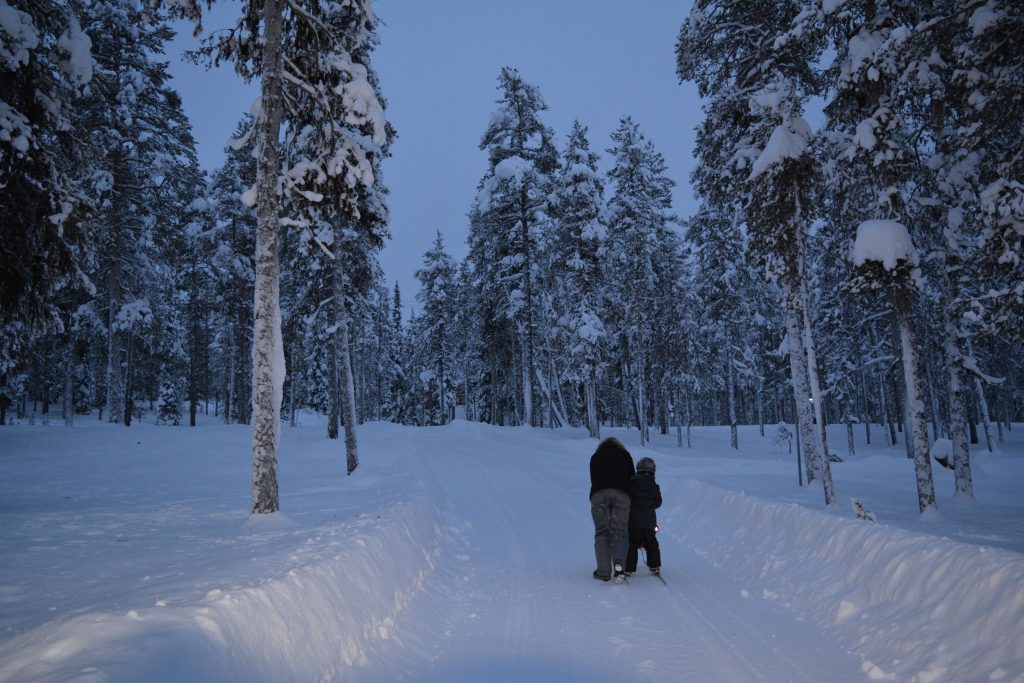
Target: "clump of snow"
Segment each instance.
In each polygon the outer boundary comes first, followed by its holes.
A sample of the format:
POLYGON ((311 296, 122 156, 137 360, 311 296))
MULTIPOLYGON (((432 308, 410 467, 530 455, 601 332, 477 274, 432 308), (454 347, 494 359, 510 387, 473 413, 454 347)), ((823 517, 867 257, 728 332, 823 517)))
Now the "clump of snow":
POLYGON ((873 219, 862 222, 858 227, 852 253, 853 261, 858 268, 870 260, 881 263, 886 270, 894 270, 902 261, 913 266, 918 266, 918 256, 907 229, 903 224, 892 220, 873 219))
POLYGON ((68 77, 72 84, 79 86, 86 84, 91 80, 93 63, 91 55, 92 40, 82 31, 76 19, 72 18, 67 29, 60 37, 58 41, 58 46, 68 57, 61 61, 61 69, 68 77))
POLYGON ((13 7, 5 0, 0 0, 0 57, 0 62, 9 70, 15 70, 22 64, 27 64, 29 60, 29 51, 37 48, 39 41, 39 35, 33 23, 30 15, 13 7))
POLYGON ((850 38, 848 45, 847 57, 841 69, 840 78, 844 81, 848 80, 866 65, 870 65, 874 59, 877 52, 884 42, 883 37, 879 32, 862 28, 859 32, 850 38))
POLYGON ((951 440, 947 438, 939 438, 931 445, 930 454, 933 459, 944 467, 953 468, 953 448, 951 440))
POLYGON ((797 117, 786 123, 780 124, 774 129, 762 151, 753 163, 750 178, 754 179, 774 165, 778 164, 787 159, 796 159, 807 152, 810 133, 810 125, 802 118, 797 117))
POLYGON ((990 0, 987 4, 977 8, 972 14, 968 22, 974 37, 980 36, 1003 18, 1004 14, 996 11, 996 4, 994 0, 990 0))
POLYGON ((853 140, 854 144, 870 151, 876 146, 877 140, 874 131, 879 125, 877 120, 870 117, 861 121, 857 126, 853 140))

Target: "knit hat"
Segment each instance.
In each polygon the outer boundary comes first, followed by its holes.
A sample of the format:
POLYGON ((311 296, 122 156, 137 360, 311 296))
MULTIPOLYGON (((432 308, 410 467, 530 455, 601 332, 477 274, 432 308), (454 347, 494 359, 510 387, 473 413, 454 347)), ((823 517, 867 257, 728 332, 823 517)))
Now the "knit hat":
POLYGON ((648 472, 653 475, 656 470, 656 465, 652 458, 648 457, 643 457, 637 462, 636 469, 638 473, 643 472, 648 472))

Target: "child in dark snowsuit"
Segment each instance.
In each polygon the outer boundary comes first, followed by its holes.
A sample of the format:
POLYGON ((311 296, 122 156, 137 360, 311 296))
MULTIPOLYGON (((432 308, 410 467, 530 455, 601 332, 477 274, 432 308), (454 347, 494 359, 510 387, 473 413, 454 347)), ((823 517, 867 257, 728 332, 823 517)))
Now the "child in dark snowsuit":
POLYGON ((644 457, 636 464, 636 476, 632 479, 629 524, 629 546, 626 569, 627 575, 635 572, 637 568, 639 548, 645 548, 647 564, 652 573, 659 574, 661 566, 660 546, 656 537, 657 520, 655 510, 663 504, 660 489, 654 478, 656 466, 652 458, 644 457))

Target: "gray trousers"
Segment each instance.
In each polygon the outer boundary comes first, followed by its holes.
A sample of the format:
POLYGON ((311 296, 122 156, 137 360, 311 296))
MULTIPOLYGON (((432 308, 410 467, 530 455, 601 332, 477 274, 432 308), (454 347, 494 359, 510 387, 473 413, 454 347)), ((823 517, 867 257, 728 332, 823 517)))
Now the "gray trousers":
POLYGON ((595 492, 590 500, 595 530, 595 553, 597 564, 597 575, 606 578, 611 576, 614 562, 620 562, 625 566, 628 550, 628 526, 630 502, 629 495, 617 489, 602 489, 595 492))

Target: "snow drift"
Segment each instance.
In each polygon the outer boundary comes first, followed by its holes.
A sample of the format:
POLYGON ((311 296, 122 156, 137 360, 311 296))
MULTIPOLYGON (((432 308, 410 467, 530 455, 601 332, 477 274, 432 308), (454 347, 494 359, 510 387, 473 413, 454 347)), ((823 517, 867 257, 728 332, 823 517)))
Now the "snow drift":
POLYGON ((130 610, 126 613, 91 613, 43 625, 0 646, 0 681, 98 681, 102 680, 255 682, 347 680, 353 672, 378 662, 405 607, 426 585, 440 555, 444 536, 441 513, 427 487, 422 485, 418 498, 382 509, 365 530, 351 524, 337 533, 344 540, 333 557, 299 567, 256 585, 230 591, 211 590, 200 604, 130 610))
POLYGON ((682 501, 674 509, 687 523, 680 537, 717 565, 761 584, 764 597, 781 600, 785 607, 827 629, 833 629, 862 658, 864 671, 871 680, 915 681, 1024 680, 1024 558, 1019 553, 963 543, 807 509, 795 504, 777 503, 687 479, 674 497, 682 501))

